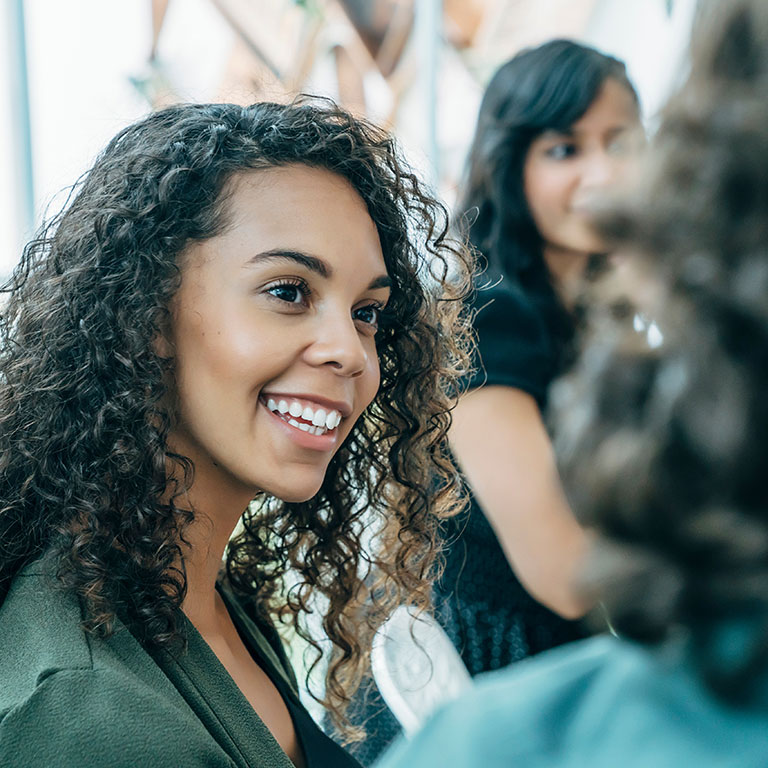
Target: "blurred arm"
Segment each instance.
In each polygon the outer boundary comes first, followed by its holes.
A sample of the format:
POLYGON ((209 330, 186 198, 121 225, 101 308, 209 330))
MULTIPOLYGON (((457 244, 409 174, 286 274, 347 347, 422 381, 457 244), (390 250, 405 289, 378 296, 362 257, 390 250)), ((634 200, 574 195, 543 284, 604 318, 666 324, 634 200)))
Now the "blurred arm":
POLYGON ((563 494, 555 463, 553 450, 535 400, 522 390, 499 386, 490 386, 472 391, 463 397, 454 411, 453 423, 449 436, 452 450, 495 533, 517 577, 534 598, 565 618, 574 619, 582 616, 590 607, 577 594, 573 585, 589 543, 589 534, 576 521, 563 494))

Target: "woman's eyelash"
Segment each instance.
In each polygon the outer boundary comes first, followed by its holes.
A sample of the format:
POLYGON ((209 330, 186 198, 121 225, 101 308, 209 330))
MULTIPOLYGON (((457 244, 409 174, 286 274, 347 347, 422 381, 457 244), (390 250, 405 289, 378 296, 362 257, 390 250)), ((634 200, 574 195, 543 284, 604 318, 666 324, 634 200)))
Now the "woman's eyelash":
POLYGON ((359 312, 367 310, 374 310, 376 314, 376 322, 378 323, 381 319, 384 307, 381 303, 377 302, 372 302, 358 308, 355 312, 359 312))
POLYGON ((573 143, 567 142, 561 142, 550 147, 545 153, 549 156, 558 159, 572 156, 576 151, 576 147, 573 143))
POLYGON ((295 303, 286 298, 282 297, 276 294, 282 289, 294 289, 304 298, 310 295, 311 291, 308 285, 305 281, 298 279, 285 279, 269 285, 265 288, 266 292, 278 299, 290 303, 295 303))

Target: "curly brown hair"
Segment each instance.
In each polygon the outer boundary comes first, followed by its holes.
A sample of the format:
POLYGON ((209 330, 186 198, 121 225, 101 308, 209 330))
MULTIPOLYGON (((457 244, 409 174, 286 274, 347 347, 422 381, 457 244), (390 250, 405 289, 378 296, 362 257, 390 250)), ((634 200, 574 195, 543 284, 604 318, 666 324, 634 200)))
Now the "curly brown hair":
POLYGON ((616 631, 632 639, 654 643, 681 633, 689 638, 701 674, 715 692, 732 700, 745 700, 768 659, 768 493, 766 483, 768 412, 768 306, 768 175, 768 8, 764 3, 736 1, 703 16, 696 33, 689 80, 667 106, 650 160, 650 171, 635 202, 605 218, 604 231, 650 281, 635 281, 626 295, 636 299, 641 291, 652 298, 649 306, 640 298, 626 325, 601 312, 578 370, 557 392, 558 449, 573 505, 601 534, 587 581, 606 605, 616 631), (739 625, 745 631, 739 650, 724 636, 724 628, 739 625), (645 312, 660 331, 648 344, 642 318, 645 312))
POLYGON ((147 646, 172 648, 180 640, 178 611, 185 594, 182 540, 195 513, 174 503, 191 484, 195 467, 168 449, 167 381, 172 381, 173 363, 158 356, 151 343, 168 319, 170 303, 180 284, 178 257, 191 242, 209 239, 226 227, 227 182, 236 172, 298 163, 326 169, 347 179, 365 202, 378 231, 392 290, 377 343, 382 380, 376 397, 333 458, 319 493, 303 504, 263 498, 248 510, 226 553, 226 575, 233 588, 264 618, 290 623, 320 654, 321 645, 306 628, 306 613, 325 605, 323 628, 333 646, 324 700, 338 722, 364 671, 372 635, 398 602, 426 606, 436 563, 435 529, 439 518, 456 511, 462 500, 446 443, 451 408, 467 363, 468 330, 462 307, 472 265, 468 251, 447 236, 446 210, 426 192, 402 159, 390 135, 328 103, 305 99, 290 105, 263 103, 245 107, 227 104, 181 105, 160 111, 118 133, 74 190, 69 205, 31 241, 5 290, 10 294, 0 317, 0 600, 20 568, 46 551, 54 553, 61 582, 82 599, 86 631, 109 636, 118 614, 147 646))

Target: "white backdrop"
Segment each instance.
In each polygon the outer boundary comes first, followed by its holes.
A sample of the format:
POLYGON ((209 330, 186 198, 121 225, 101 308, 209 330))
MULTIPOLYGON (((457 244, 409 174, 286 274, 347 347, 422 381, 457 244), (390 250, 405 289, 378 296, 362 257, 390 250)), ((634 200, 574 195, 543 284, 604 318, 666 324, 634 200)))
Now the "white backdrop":
MULTIPOLYGON (((145 73, 151 35, 150 5, 144 0, 25 0, 36 219, 38 223, 47 206, 56 207, 57 194, 87 169, 98 151, 115 132, 147 111, 147 103, 129 79, 145 73)), ((598 0, 584 39, 626 60, 631 74, 638 86, 647 118, 657 110, 681 67, 695 0, 676 0, 672 17, 665 15, 666 0, 598 0)), ((170 5, 162 41, 162 56, 183 98, 209 100, 232 45, 233 33, 207 0, 178 0, 170 5)), ((0 174, 0 276, 8 274, 30 232, 23 230, 19 195, 13 171, 18 152, 14 144, 10 80, 13 69, 8 56, 0 55, 0 167, 5 170, 0 174)), ((477 83, 456 84, 448 57, 442 57, 443 83, 437 94, 441 145, 449 164, 459 165, 471 133, 481 90, 477 83)), ((407 114, 402 125, 406 148, 418 166, 422 152, 418 130, 409 133, 407 114)), ((537 0, 537 18, 546 20, 547 4, 555 5, 557 0, 537 0)), ((0 18, 4 41, 11 33, 8 14, 0 18)), ((412 125, 424 121, 413 117, 412 125)))

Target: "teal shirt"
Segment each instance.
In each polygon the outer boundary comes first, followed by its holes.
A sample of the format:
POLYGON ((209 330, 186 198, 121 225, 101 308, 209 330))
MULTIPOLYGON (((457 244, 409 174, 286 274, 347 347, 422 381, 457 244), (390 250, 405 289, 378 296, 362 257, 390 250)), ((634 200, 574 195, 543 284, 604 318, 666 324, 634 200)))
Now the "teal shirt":
MULTIPOLYGON (((0 767, 11 768, 232 768, 293 768, 291 762, 207 644, 188 621, 182 618, 188 640, 188 652, 175 660, 165 654, 152 657, 119 621, 115 635, 104 641, 82 632, 80 604, 74 596, 58 589, 39 562, 28 567, 14 581, 0 609, 0 767)), ((233 618, 267 673, 274 679, 282 679, 298 704, 295 679, 279 646, 272 647, 258 627, 225 589, 223 595, 233 618)))
POLYGON ((556 649, 497 673, 486 674, 469 694, 441 709, 412 741, 396 743, 375 768, 654 768, 765 768, 768 764, 768 705, 762 704, 746 709, 734 709, 715 699, 703 686, 684 659, 674 649, 655 653, 611 637, 598 637, 556 649))

